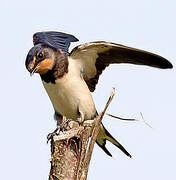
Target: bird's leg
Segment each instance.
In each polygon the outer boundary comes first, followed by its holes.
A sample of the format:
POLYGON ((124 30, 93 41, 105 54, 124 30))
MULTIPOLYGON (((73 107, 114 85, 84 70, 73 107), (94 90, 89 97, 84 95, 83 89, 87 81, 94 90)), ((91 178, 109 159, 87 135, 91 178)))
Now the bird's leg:
POLYGON ((84 119, 84 114, 78 107, 78 112, 80 116, 80 117, 75 120, 76 119, 66 119, 66 117, 61 115, 61 114, 55 112, 55 113, 54 117, 57 122, 57 126, 55 130, 51 133, 50 132, 47 136, 47 142, 52 139, 53 136, 55 135, 59 135, 60 131, 62 131, 66 129, 65 126, 66 124, 72 121, 76 122, 80 124, 83 123, 84 119))
POLYGON ((63 127, 63 125, 62 125, 65 118, 64 116, 63 116, 59 113, 55 112, 54 117, 55 121, 56 119, 57 125, 57 126, 55 130, 47 135, 47 144, 49 140, 51 140, 54 135, 58 135, 62 129, 63 127))
POLYGON ((67 119, 65 118, 67 117, 63 116, 62 120, 62 124, 60 121, 57 121, 57 126, 55 130, 51 133, 50 132, 47 136, 47 142, 48 144, 49 140, 51 140, 54 135, 59 135, 60 131, 62 131, 66 130, 65 125, 70 122, 73 121, 75 122, 75 120, 71 119, 67 119))

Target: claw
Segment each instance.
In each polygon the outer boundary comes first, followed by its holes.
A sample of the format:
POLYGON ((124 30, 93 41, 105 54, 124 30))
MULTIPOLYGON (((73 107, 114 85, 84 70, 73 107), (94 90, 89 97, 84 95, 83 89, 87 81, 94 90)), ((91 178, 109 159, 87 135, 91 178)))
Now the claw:
POLYGON ((80 117, 81 118, 75 119, 77 120, 71 119, 66 119, 65 122, 64 122, 57 126, 57 127, 53 132, 48 134, 47 137, 47 144, 51 139, 52 141, 53 136, 58 135, 60 134, 60 130, 61 131, 67 130, 65 126, 66 124, 72 121, 80 123, 81 121, 82 123, 84 119, 83 112, 80 117))
POLYGON ((65 125, 69 122, 73 120, 71 119, 66 119, 65 122, 64 122, 57 126, 57 127, 53 132, 48 134, 47 137, 47 144, 51 139, 52 141, 53 136, 61 134, 60 133, 60 131, 64 131, 65 129, 65 125))
POLYGON ((60 131, 61 131, 61 127, 57 127, 53 132, 48 134, 47 137, 47 144, 51 139, 52 141, 53 136, 58 135, 59 135, 60 131))

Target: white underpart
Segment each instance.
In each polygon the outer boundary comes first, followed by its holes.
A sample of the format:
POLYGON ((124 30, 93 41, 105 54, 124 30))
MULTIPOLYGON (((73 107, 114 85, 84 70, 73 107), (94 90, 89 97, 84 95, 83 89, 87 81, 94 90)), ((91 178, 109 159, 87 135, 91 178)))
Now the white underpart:
POLYGON ((50 98, 55 110, 59 113, 68 118, 70 118, 75 119, 79 117, 78 110, 80 110, 85 115, 85 119, 90 119, 95 115, 96 109, 95 111, 95 106, 90 92, 84 80, 81 76, 81 67, 82 67, 79 60, 75 60, 71 58, 69 58, 69 62, 68 71, 62 78, 57 79, 55 84, 49 83, 42 81, 45 88, 50 98))

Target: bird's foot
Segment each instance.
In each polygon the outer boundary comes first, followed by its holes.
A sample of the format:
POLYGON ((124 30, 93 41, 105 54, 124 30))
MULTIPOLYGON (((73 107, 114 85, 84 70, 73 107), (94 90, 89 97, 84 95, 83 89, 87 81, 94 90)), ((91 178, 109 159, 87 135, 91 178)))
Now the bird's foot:
POLYGON ((52 136, 59 135, 60 134, 60 130, 61 131, 67 130, 66 126, 69 122, 74 121, 76 120, 70 119, 65 119, 65 121, 59 125, 57 125, 57 127, 53 132, 48 134, 47 137, 47 143, 54 137, 52 136))
POLYGON ((51 139, 52 141, 53 136, 58 135, 59 135, 60 131, 61 131, 61 127, 58 126, 55 130, 47 135, 47 144, 51 139))

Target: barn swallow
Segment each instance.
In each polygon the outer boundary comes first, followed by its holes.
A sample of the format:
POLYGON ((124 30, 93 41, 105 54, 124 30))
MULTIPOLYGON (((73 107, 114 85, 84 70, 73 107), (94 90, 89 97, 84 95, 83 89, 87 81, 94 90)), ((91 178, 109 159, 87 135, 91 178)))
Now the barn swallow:
MULTIPOLYGON (((145 65, 162 69, 173 68, 172 64, 166 59, 158 55, 145 51, 109 42, 101 41, 85 43, 76 47, 69 53, 68 50, 71 42, 75 42, 79 40, 72 35, 60 32, 48 31, 50 32, 38 32, 33 35, 33 41, 34 45, 30 50, 27 56, 25 63, 27 69, 31 74, 39 73, 43 84, 53 105, 55 112, 55 118, 60 125, 63 117, 70 119, 76 119, 81 117, 84 120, 93 119, 97 114, 94 102, 91 94, 95 89, 100 75, 102 74, 103 70, 111 64, 127 63, 139 65, 145 65)), ((96 143, 102 148, 107 155, 112 156, 105 146, 107 140, 112 143, 128 156, 132 157, 121 144, 116 140, 112 136, 101 123, 100 131, 97 137, 96 143)))

